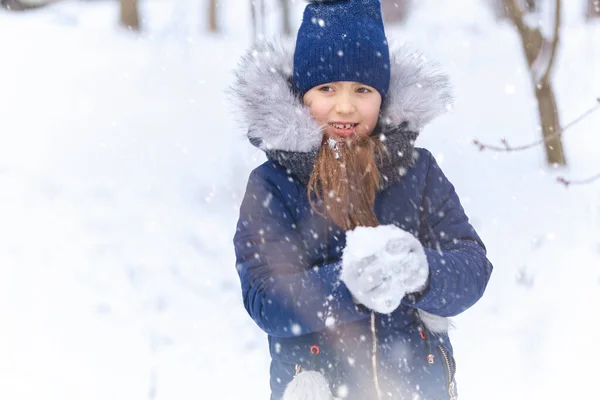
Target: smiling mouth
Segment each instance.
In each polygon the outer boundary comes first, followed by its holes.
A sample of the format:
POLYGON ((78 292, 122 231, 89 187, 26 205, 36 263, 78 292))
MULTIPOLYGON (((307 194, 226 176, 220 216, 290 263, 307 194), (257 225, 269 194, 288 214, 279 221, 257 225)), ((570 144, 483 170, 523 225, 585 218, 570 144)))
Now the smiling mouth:
POLYGON ((354 134, 358 125, 358 123, 345 123, 341 124, 337 123, 331 123, 327 124, 332 128, 332 131, 336 134, 340 136, 348 136, 354 134))
POLYGON ((350 129, 354 127, 359 124, 353 123, 345 123, 343 124, 335 123, 328 124, 338 129, 350 129))

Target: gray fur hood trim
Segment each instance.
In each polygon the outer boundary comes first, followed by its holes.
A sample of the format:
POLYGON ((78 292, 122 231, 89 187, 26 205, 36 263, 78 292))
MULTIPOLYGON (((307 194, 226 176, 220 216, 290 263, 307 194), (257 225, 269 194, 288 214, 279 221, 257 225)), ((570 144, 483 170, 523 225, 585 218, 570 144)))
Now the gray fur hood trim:
MULTIPOLYGON (((286 47, 282 43, 264 41, 252 48, 244 55, 235 72, 235 81, 229 89, 241 121, 248 127, 248 139, 256 146, 264 150, 277 150, 297 152, 307 152, 317 149, 321 144, 322 136, 321 129, 312 118, 308 109, 294 93, 291 82, 293 67, 293 48, 286 47)), ((440 72, 438 67, 413 50, 404 46, 390 51, 391 71, 390 87, 383 106, 381 124, 390 127, 396 127, 404 123, 409 131, 418 132, 429 122, 446 111, 453 100, 448 77, 440 72)))

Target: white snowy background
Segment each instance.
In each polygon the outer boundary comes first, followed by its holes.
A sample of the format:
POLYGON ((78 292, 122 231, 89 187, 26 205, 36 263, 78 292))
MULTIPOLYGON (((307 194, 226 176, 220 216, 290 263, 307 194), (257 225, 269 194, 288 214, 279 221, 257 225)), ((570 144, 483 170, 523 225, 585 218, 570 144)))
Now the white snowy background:
MULTIPOLYGON (((118 8, 116 1, 66 1, 41 10, 19 14, 0 10, 0 399, 75 400, 267 399, 269 358, 265 336, 244 312, 231 241, 247 176, 265 157, 247 142, 224 92, 239 57, 250 44, 249 8, 239 0, 220 0, 222 34, 210 35, 203 30, 204 3, 196 0, 154 0, 140 2, 144 31, 140 36, 117 28, 118 8)), ((480 0, 422 0, 406 26, 387 28, 391 43, 410 43, 441 64, 453 79, 457 100, 454 110, 425 129, 417 144, 432 151, 455 186, 474 225, 486 243, 495 269, 484 299, 456 319, 457 329, 451 333, 458 364, 459 391, 462 399, 596 398, 600 347, 600 182, 565 189, 555 177, 584 178, 600 172, 600 111, 566 131, 564 140, 569 166, 560 170, 546 165, 542 147, 515 153, 479 152, 472 139, 495 143, 505 136, 515 146, 540 138, 535 103, 518 36, 511 26, 496 23, 480 0)), ((565 3, 565 24, 555 77, 560 113, 564 125, 595 105, 600 89, 600 25, 584 24, 580 0, 565 3)), ((297 26, 304 3, 295 0, 293 23, 297 26)), ((269 2, 268 21, 279 21, 275 2, 269 2)))

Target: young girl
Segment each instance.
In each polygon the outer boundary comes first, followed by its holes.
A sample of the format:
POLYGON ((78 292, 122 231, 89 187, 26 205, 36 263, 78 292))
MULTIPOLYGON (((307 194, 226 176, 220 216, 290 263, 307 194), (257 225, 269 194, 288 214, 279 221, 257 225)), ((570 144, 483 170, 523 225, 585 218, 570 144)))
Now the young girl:
POLYGON ((413 147, 423 125, 445 111, 450 98, 446 77, 429 70, 420 58, 403 52, 389 53, 378 0, 318 1, 308 3, 293 53, 267 42, 253 49, 241 60, 234 88, 249 127, 248 136, 251 143, 265 151, 269 160, 251 172, 239 217, 234 242, 245 308, 258 326, 268 334, 271 357, 271 399, 456 399, 455 365, 448 334, 449 318, 466 310, 482 296, 492 270, 483 243, 469 223, 453 187, 428 150, 413 147))

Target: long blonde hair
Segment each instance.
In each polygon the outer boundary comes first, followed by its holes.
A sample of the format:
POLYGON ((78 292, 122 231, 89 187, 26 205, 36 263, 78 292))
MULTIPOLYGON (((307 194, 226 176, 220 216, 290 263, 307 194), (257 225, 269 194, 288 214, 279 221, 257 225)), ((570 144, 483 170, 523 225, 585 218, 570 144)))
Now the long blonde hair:
POLYGON ((374 205, 376 192, 380 185, 380 176, 375 159, 376 156, 381 156, 381 143, 378 137, 361 136, 349 141, 333 141, 324 137, 308 185, 308 199, 312 209, 319 214, 329 218, 332 222, 345 230, 350 230, 358 226, 377 226, 379 223, 374 211, 374 205), (324 207, 320 209, 313 199, 313 195, 324 207))

